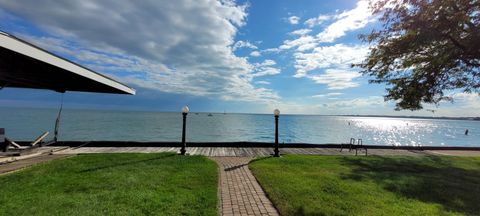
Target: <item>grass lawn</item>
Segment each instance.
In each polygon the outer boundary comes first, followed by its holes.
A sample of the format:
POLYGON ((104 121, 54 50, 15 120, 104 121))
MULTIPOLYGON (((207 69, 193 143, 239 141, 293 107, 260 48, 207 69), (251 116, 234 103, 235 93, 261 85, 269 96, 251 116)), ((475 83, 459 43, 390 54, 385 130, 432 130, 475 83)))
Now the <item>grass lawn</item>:
POLYGON ((160 154, 87 154, 41 164, 24 170, 0 176, 0 215, 144 215, 217 215, 217 167, 215 163, 201 156, 178 156, 172 153, 160 154))
POLYGON ((266 158, 258 159, 250 164, 250 168, 275 205, 282 215, 480 215, 480 158, 440 157, 431 156, 419 157, 388 157, 372 156, 364 157, 342 156, 310 156, 288 155, 280 158, 266 158))

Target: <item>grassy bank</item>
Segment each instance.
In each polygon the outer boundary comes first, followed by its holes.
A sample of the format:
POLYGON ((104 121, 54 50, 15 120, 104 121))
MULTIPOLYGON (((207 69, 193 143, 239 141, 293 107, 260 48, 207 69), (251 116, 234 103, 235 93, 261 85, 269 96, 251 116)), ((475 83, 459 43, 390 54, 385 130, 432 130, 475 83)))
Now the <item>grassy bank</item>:
POLYGON ((28 169, 5 175, 0 176, 0 215, 217 215, 217 168, 214 162, 200 156, 191 156, 185 157, 165 153, 163 154, 98 154, 82 155, 38 165, 28 169))
POLYGON ((271 158, 259 159, 250 164, 250 168, 275 205, 283 215, 450 215, 476 215, 480 214, 480 158, 438 157, 380 157, 376 156, 362 157, 327 156, 302 156, 290 155, 279 158, 271 158))

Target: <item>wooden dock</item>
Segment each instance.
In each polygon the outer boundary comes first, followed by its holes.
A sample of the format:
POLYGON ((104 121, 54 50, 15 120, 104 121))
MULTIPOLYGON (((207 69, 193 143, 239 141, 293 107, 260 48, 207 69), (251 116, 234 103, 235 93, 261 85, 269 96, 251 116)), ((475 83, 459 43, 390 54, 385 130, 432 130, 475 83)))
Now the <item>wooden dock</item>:
MULTIPOLYGON (((190 147, 186 149, 188 154, 193 155, 202 155, 212 157, 220 157, 224 156, 237 157, 249 157, 268 156, 273 153, 273 148, 261 147, 190 147)), ((60 154, 71 154, 94 153, 147 153, 170 152, 180 152, 180 147, 80 147, 78 148, 71 148, 58 152, 60 154)), ((347 148, 342 151, 338 148, 280 148, 280 154, 323 155, 355 155, 355 151, 349 151, 347 148)), ((368 149, 368 155, 404 155, 415 156, 426 155, 426 151, 384 149, 368 149)), ((359 149, 358 155, 365 155, 365 151, 360 151, 359 149)))

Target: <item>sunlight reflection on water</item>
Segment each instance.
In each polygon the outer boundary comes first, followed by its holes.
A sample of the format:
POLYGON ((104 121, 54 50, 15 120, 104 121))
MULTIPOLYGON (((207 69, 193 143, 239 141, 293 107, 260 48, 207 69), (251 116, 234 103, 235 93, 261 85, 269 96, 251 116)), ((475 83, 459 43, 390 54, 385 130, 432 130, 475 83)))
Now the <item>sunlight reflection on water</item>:
POLYGON ((429 122, 425 121, 420 121, 399 119, 377 118, 362 118, 360 119, 352 119, 352 124, 357 127, 362 131, 367 131, 372 134, 373 134, 372 138, 375 142, 380 143, 389 143, 396 146, 403 145, 422 145, 418 142, 424 134, 423 133, 431 133, 435 129, 435 125, 429 122), (422 130, 423 134, 418 133, 422 130))
POLYGON ((367 135, 366 138, 370 143, 377 143, 385 145, 393 145, 397 146, 404 145, 418 146, 431 145, 452 145, 465 146, 463 145, 473 146, 476 144, 474 138, 469 136, 465 136, 464 133, 465 128, 478 128, 480 122, 470 121, 442 120, 420 119, 406 119, 357 117, 359 118, 351 118, 351 124, 356 128, 353 128, 357 135, 367 135))

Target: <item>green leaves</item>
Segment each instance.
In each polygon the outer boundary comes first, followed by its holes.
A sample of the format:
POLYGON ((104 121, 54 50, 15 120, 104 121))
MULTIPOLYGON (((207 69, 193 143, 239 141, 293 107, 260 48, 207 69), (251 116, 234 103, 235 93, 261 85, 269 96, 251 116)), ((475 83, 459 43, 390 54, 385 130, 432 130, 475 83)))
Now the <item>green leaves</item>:
POLYGON ((362 63, 353 65, 353 67, 361 67, 363 75, 372 76, 371 83, 384 83, 388 85, 385 100, 396 100, 396 110, 406 109, 413 110, 423 109, 422 103, 437 104, 442 101, 452 99, 444 96, 444 90, 457 90, 480 93, 480 0, 381 0, 371 4, 372 12, 381 16, 379 20, 384 23, 381 30, 374 30, 368 35, 359 35, 363 41, 374 44, 369 55, 362 63))

